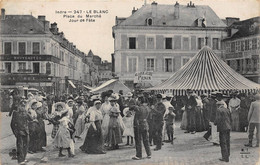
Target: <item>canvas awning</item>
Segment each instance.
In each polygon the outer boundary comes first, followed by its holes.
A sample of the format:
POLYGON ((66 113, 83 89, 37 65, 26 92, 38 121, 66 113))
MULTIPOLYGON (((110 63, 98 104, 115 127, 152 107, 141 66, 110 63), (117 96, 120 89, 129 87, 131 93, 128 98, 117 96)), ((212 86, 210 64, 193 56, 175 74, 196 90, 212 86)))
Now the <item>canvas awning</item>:
POLYGON ((74 88, 76 88, 76 87, 71 80, 68 80, 69 84, 74 88))
POLYGON ((110 79, 112 80, 109 80, 105 82, 96 88, 90 91, 90 92, 95 93, 101 93, 108 90, 113 90, 113 92, 118 93, 119 93, 120 89, 121 90, 125 93, 132 91, 119 80, 115 79, 110 79))
POLYGON ((84 85, 82 86, 88 89, 88 90, 92 90, 94 88, 84 85))
POLYGON ((221 59, 216 55, 210 47, 204 46, 196 55, 179 70, 172 75, 169 79, 162 83, 154 87, 147 89, 150 90, 154 90, 158 92, 164 92, 168 91, 172 92, 176 95, 184 95, 187 89, 191 89, 198 93, 204 93, 204 92, 208 93, 212 91, 221 91, 224 93, 229 93, 230 91, 237 90, 240 92, 252 92, 259 91, 260 85, 247 79, 241 75, 236 72, 231 68, 221 59))

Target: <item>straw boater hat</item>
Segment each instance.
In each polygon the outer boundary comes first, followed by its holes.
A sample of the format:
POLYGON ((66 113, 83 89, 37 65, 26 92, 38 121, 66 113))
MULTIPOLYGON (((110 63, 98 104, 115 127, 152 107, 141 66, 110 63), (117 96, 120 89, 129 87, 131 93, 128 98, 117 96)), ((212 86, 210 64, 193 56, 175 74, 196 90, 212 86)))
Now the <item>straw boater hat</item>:
POLYGON ((66 109, 66 106, 64 102, 59 102, 55 103, 54 107, 56 110, 58 106, 62 106, 63 109, 66 109))
POLYGON ((101 101, 99 100, 95 100, 94 103, 94 105, 99 104, 101 104, 101 101))
POLYGON ((70 102, 74 102, 74 100, 70 99, 68 101, 67 99, 67 104, 70 102))
POLYGON ((99 95, 95 95, 91 96, 90 100, 94 102, 97 100, 101 100, 100 99, 99 95))
POLYGON ((133 96, 132 92, 129 92, 125 95, 123 96, 127 97, 132 97, 133 96))

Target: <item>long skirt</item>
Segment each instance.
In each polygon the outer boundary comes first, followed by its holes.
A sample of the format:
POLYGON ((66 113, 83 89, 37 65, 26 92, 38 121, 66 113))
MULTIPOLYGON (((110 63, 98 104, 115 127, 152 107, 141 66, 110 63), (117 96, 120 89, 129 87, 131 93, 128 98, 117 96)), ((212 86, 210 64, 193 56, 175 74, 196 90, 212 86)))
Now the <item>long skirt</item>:
POLYGON ((181 126, 179 127, 183 130, 187 130, 188 123, 187 116, 187 111, 184 111, 182 117, 181 126))
POLYGON ((195 107, 196 114, 195 112, 196 116, 196 132, 200 132, 205 131, 204 117, 203 116, 202 109, 201 108, 197 106, 198 107, 195 107))
POLYGON ((82 115, 78 117, 76 121, 75 127, 76 131, 75 132, 75 136, 79 136, 78 137, 81 135, 85 128, 84 115, 82 115))
POLYGON ((28 150, 31 151, 35 152, 40 150, 42 146, 43 145, 39 144, 40 138, 40 124, 38 122, 34 121, 33 122, 29 122, 28 127, 29 125, 29 146, 28 150))
POLYGON ((101 126, 101 121, 95 121, 96 128, 97 130, 95 131, 91 123, 90 127, 89 125, 88 131, 85 138, 83 145, 79 148, 83 151, 90 154, 97 154, 102 152, 103 150, 103 136, 101 126))
POLYGON ((110 117, 109 125, 108 130, 108 141, 107 141, 109 145, 115 145, 123 142, 122 140, 122 136, 123 130, 120 123, 119 118, 114 117, 110 117))
POLYGON ((103 137, 106 142, 107 138, 108 132, 108 127, 110 118, 109 114, 105 114, 104 119, 103 117, 102 126, 101 124, 102 129, 103 137))
POLYGON ((239 111, 234 109, 231 110, 232 125, 232 131, 239 131, 240 130, 239 123, 239 111))
POLYGON ((39 146, 44 147, 46 147, 47 143, 47 138, 45 128, 45 124, 43 120, 41 119, 37 120, 39 121, 39 128, 40 126, 39 135, 39 146))
POLYGON ((54 139, 54 146, 58 147, 59 148, 70 148, 71 144, 71 136, 69 130, 64 126, 60 126, 54 139))

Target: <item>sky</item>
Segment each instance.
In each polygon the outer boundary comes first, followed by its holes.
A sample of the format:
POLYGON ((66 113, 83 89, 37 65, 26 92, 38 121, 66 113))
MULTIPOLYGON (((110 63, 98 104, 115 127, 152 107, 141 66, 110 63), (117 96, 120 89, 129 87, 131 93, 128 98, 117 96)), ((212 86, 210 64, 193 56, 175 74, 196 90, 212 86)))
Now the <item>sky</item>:
MULTIPOLYGON (((111 55, 114 51, 114 40, 112 36, 112 28, 115 24, 115 17, 130 17, 133 7, 140 8, 145 4, 145 0, 38 0, 37 2, 34 0, 0 0, 1 8, 5 8, 6 15, 32 15, 36 17, 39 15, 45 15, 47 20, 51 23, 56 22, 60 31, 64 32, 65 36, 69 41, 74 43, 78 49, 86 53, 91 49, 94 54, 100 56, 104 60, 111 61, 111 55), (69 22, 70 19, 66 17, 61 13, 65 11, 68 13, 64 15, 73 15, 74 11, 85 17, 87 10, 89 13, 90 9, 92 12, 102 10, 103 13, 100 18, 96 18, 94 22, 69 22), (67 12, 72 10, 72 14, 67 12)), ((242 20, 258 16, 260 16, 260 1, 256 0, 193 0, 192 2, 196 5, 206 5, 210 6, 221 19, 227 17, 237 17, 242 20)), ((175 4, 176 1, 170 0, 157 0, 157 4, 175 4)), ((182 5, 186 5, 190 1, 184 0, 177 1, 182 5)), ((146 0, 146 4, 151 4, 154 0, 146 0)), ((73 16, 79 15, 77 14, 73 16)))

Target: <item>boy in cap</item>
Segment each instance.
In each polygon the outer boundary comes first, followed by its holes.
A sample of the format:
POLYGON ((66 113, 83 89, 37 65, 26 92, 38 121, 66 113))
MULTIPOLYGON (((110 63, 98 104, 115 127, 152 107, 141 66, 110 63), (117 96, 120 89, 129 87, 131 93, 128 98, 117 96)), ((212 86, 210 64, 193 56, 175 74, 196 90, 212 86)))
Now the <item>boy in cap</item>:
POLYGON ((176 117, 175 113, 173 113, 174 108, 172 106, 168 108, 168 112, 169 113, 165 114, 164 120, 166 121, 166 129, 168 137, 168 141, 172 143, 170 144, 173 144, 173 137, 174 131, 174 127, 175 115, 176 117))

